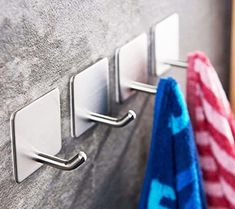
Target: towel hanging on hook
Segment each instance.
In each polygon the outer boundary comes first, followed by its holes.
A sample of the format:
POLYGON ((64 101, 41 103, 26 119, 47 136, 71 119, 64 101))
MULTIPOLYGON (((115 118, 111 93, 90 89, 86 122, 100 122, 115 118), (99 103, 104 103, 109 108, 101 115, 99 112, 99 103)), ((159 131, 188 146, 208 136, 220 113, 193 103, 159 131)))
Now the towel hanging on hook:
POLYGON ((159 82, 159 90, 155 98, 154 118, 151 143, 144 182, 142 190, 138 209, 178 208, 190 208, 205 209, 204 192, 201 180, 200 173, 195 146, 190 120, 184 98, 179 86, 173 78, 162 78, 159 82))

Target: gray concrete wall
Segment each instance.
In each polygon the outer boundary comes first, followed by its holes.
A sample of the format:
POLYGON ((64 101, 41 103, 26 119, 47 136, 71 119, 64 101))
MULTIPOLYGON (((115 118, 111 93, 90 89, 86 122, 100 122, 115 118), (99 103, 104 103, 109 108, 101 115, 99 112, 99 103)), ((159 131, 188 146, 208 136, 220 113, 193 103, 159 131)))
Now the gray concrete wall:
POLYGON ((79 139, 72 139, 70 135, 69 112, 69 90, 68 86, 70 77, 86 68, 100 58, 107 56, 110 60, 111 87, 113 87, 114 68, 113 61, 114 50, 143 31, 147 31, 152 24, 156 23, 173 12, 178 12, 180 16, 181 31, 181 57, 185 58, 188 51, 198 49, 206 51, 217 69, 226 89, 228 85, 229 35, 229 19, 230 1, 226 0, 123 0, 96 0, 80 1, 54 0, 50 1, 42 0, 0 0, 0 7, 0 208, 9 209, 22 208, 93 209, 127 209, 136 208, 139 193, 144 174, 145 164, 151 132, 153 98, 143 94, 139 94, 127 103, 121 106, 114 104, 114 91, 111 91, 111 109, 114 116, 123 114, 129 109, 134 109, 138 115, 138 120, 121 130, 99 125, 79 139), (60 88, 62 108, 62 126, 63 148, 59 156, 68 158, 74 154, 80 149, 86 151, 89 157, 86 165, 80 169, 70 172, 63 172, 45 165, 21 184, 15 184, 13 177, 9 123, 10 115, 16 110, 57 86, 60 88))

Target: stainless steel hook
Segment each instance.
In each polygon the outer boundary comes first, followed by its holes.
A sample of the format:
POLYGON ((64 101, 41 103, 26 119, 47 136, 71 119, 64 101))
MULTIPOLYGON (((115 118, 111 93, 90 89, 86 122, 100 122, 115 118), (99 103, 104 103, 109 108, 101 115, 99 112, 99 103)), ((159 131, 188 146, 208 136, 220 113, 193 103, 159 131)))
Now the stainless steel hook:
POLYGON ((58 169, 64 170, 68 170, 67 171, 75 169, 81 165, 86 161, 87 157, 85 153, 81 151, 80 152, 71 158, 67 160, 59 158, 54 156, 41 153, 37 154, 37 155, 35 158, 35 160, 41 163, 46 164, 50 166, 54 167, 58 169))
POLYGON ((151 94, 156 94, 157 92, 157 88, 156 86, 143 83, 139 82, 134 82, 134 81, 130 83, 129 86, 130 89, 143 92, 151 94))
POLYGON ((44 164, 63 170, 72 170, 83 164, 87 158, 85 152, 80 152, 68 160, 56 157, 55 155, 59 153, 62 147, 61 128, 60 103, 59 89, 54 89, 36 100, 30 104, 14 113, 11 118, 11 134, 12 142, 13 162, 15 179, 18 183, 22 181, 38 169, 44 164))
POLYGON ((100 114, 96 113, 90 113, 90 115, 88 117, 90 120, 101 123, 109 125, 115 127, 122 127, 126 125, 136 118, 136 115, 134 111, 130 110, 129 110, 127 114, 120 118, 116 118, 100 114))
POLYGON ((149 71, 148 70, 148 41, 147 34, 143 33, 134 39, 123 46, 117 49, 115 55, 115 72, 116 76, 115 79, 116 87, 116 102, 120 103, 126 100, 132 96, 136 91, 140 91, 146 93, 152 94, 156 94, 157 90, 157 86, 147 84, 149 71))
POLYGON ((71 103, 71 122, 72 126, 71 132, 73 137, 78 137, 97 123, 102 123, 110 126, 117 127, 122 127, 128 124, 136 118, 134 111, 130 110, 127 114, 120 118, 116 118, 108 116, 109 110, 109 77, 108 79, 109 71, 109 66, 107 57, 102 59, 89 67, 85 70, 78 74, 72 77, 70 83, 71 103))
POLYGON ((179 60, 179 54, 180 56, 179 49, 180 46, 179 43, 180 36, 179 31, 179 16, 176 12, 163 20, 151 28, 150 34, 151 44, 151 49, 152 65, 151 67, 153 76, 154 75, 160 76, 162 75, 172 69, 171 68, 171 67, 175 67, 183 69, 187 68, 187 63, 183 61, 179 60))

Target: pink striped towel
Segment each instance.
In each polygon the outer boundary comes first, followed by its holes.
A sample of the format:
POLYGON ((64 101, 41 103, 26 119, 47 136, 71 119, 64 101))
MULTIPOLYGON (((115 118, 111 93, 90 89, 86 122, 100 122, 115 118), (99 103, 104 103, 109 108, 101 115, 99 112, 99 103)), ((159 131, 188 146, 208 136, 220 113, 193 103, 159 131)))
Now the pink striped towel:
POLYGON ((227 98, 220 82, 217 74, 207 57, 201 52, 197 52, 189 55, 188 58, 187 83, 187 102, 195 134, 196 142, 198 149, 203 176, 207 199, 209 208, 218 208, 235 209, 235 147, 234 143, 235 129, 235 123, 233 119, 233 115, 227 98))

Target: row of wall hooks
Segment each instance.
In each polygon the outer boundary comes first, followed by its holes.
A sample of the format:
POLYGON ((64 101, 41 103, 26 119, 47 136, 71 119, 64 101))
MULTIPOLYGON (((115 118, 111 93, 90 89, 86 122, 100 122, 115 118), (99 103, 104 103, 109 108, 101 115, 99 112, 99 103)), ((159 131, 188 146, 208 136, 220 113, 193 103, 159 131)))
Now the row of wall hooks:
MULTIPOLYGON (((21 182, 44 164, 63 170, 72 170, 83 164, 87 158, 85 152, 80 152, 68 160, 55 157, 60 151, 62 146, 61 131, 60 94, 57 88, 44 95, 25 107, 13 114, 11 120, 11 127, 14 173, 16 182, 21 182)), ((136 115, 134 111, 130 110, 124 116, 117 118, 108 116, 109 112, 109 65, 107 57, 99 61, 80 73, 72 77, 70 81, 70 100, 71 122, 71 135, 77 138, 97 123, 102 123, 110 126, 119 128, 125 126, 135 119, 136 115)), ((144 92, 152 94, 156 94, 157 90, 156 86, 148 84, 149 69, 148 44, 148 38, 145 32, 122 47, 116 50, 115 57, 115 84, 116 102, 122 103, 138 91, 144 92)), ((164 64, 185 68, 187 64, 172 59, 168 59, 164 64)), ((157 35, 150 35, 155 38, 153 41, 155 50, 151 49, 156 59, 157 35)), ((178 18, 175 13, 170 18, 178 18)))

